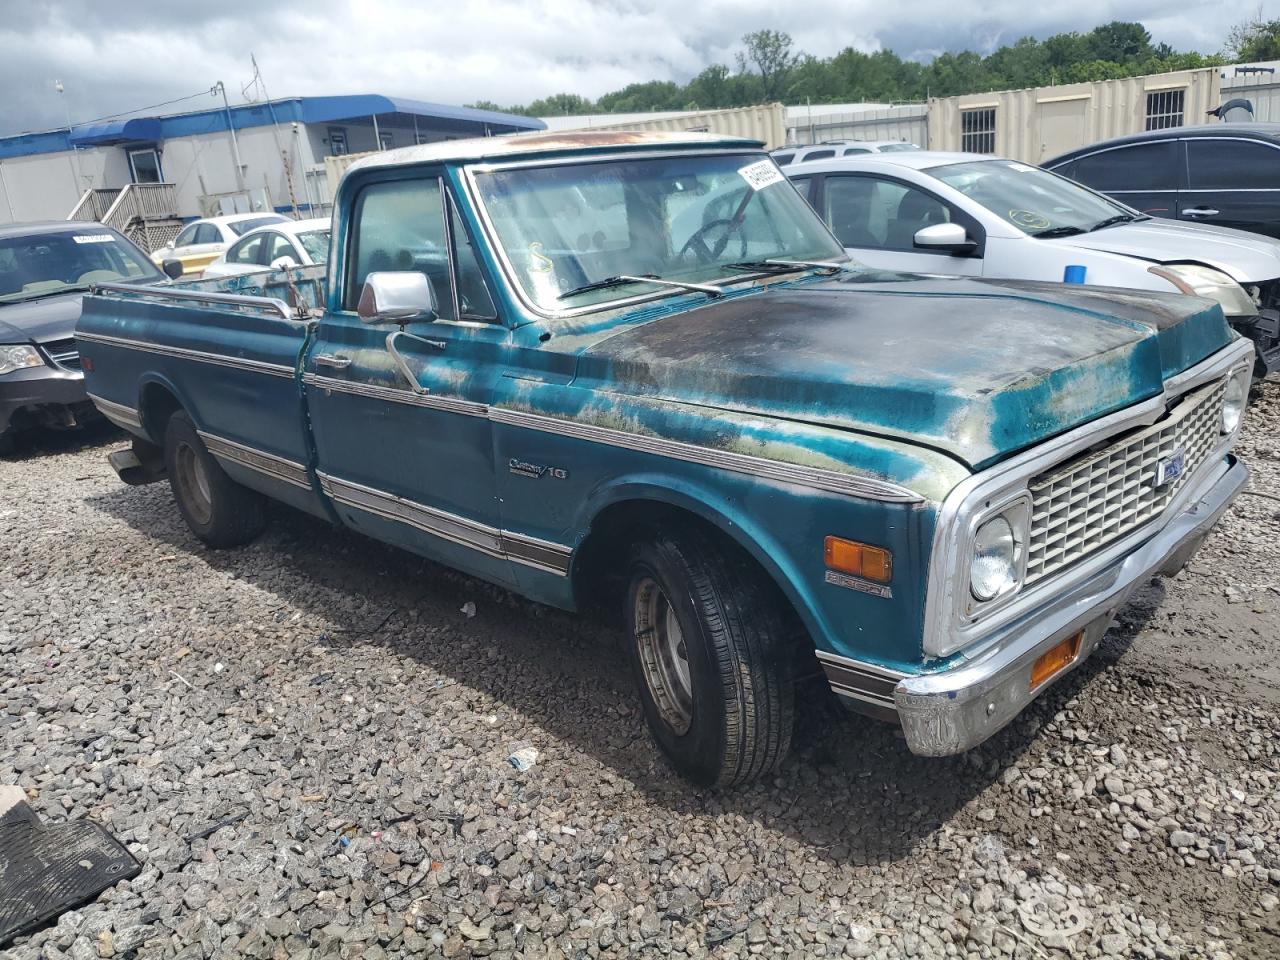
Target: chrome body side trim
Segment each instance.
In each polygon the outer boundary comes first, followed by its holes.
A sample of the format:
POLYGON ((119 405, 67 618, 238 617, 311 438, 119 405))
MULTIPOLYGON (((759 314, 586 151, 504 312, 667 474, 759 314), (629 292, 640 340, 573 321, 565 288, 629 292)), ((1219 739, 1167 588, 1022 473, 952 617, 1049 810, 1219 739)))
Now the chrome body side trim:
POLYGON ((471 416, 486 417, 490 408, 486 404, 461 399, 414 392, 408 389, 385 386, 330 377, 308 372, 303 374, 302 380, 305 385, 324 390, 451 412, 471 416))
POLYGON ((568 576, 572 551, 569 547, 493 527, 383 491, 339 478, 327 473, 317 472, 323 492, 336 502, 371 513, 386 519, 406 524, 426 533, 485 554, 496 559, 505 559, 561 576, 568 576))
POLYGON ((293 379, 295 373, 294 368, 289 366, 183 348, 100 334, 78 333, 76 338, 80 341, 134 349, 145 352, 260 373, 293 379))
POLYGON ((89 393, 88 397, 102 414, 117 425, 127 429, 141 429, 141 421, 139 411, 135 408, 108 400, 95 394, 89 393))
POLYGON ((841 656, 819 650, 815 652, 833 691, 839 695, 876 709, 877 714, 891 713, 895 711, 894 691, 897 684, 909 675, 871 663, 841 656))
POLYGON ((205 303, 234 308, 241 312, 261 312, 270 314, 289 321, 301 322, 285 301, 277 298, 251 295, 229 294, 191 290, 182 286, 156 285, 140 285, 113 283, 96 283, 91 286, 90 293, 94 295, 110 294, 130 299, 165 299, 205 303))
POLYGON ((925 501, 920 494, 891 482, 818 468, 807 467, 645 435, 638 434, 505 408, 489 409, 489 419, 495 423, 526 428, 637 451, 731 471, 762 479, 799 485, 834 493, 887 502, 915 504, 925 501))
POLYGON ((248 468, 256 472, 306 490, 312 490, 307 467, 303 464, 202 431, 197 431, 210 453, 219 459, 229 461, 248 468))

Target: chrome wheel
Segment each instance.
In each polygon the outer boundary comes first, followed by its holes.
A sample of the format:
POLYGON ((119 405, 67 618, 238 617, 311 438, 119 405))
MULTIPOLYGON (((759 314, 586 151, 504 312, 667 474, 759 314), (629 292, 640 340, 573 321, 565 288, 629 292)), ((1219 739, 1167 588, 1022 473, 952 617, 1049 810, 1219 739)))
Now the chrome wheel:
POLYGON ((212 496, 208 477, 203 462, 195 450, 189 444, 181 444, 175 452, 179 483, 187 495, 187 505, 197 523, 209 524, 212 514, 212 496))
POLYGON ((662 718, 677 735, 685 735, 692 722, 692 689, 687 645, 674 610, 656 581, 647 577, 639 585, 635 593, 633 625, 644 680, 662 718))

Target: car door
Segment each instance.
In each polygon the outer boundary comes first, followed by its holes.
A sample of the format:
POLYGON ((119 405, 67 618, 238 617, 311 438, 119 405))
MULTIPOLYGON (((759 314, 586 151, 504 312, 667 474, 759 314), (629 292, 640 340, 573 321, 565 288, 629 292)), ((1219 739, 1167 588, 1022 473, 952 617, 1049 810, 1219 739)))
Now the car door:
POLYGON ((345 272, 337 280, 304 367, 304 381, 321 482, 343 520, 355 528, 490 580, 513 582, 499 532, 491 427, 487 410, 508 349, 509 331, 498 319, 487 282, 439 172, 390 170, 373 173, 358 189, 343 240, 345 272), (363 322, 356 312, 365 277, 372 272, 418 272, 430 279, 439 305, 436 317, 406 324, 363 322))
POLYGON ((219 256, 225 245, 218 225, 205 221, 194 224, 195 231, 184 247, 175 250, 175 254, 183 263, 185 273, 192 274, 202 273, 205 267, 219 256))
POLYGON ((270 266, 283 258, 288 258, 292 267, 306 262, 304 257, 296 247, 293 239, 281 232, 271 231, 266 234, 267 238, 265 245, 263 258, 265 265, 270 266))
POLYGON ((1280 146, 1253 140, 1226 137, 1186 138, 1187 188, 1179 193, 1178 214, 1180 219, 1252 231, 1280 238, 1280 146))
POLYGON ((265 269, 263 262, 263 254, 268 236, 264 233, 253 233, 239 240, 228 249, 220 262, 212 263, 207 270, 210 275, 231 275, 257 271, 265 269))
POLYGON ((848 174, 830 173, 823 176, 816 200, 816 209, 851 256, 867 266, 896 271, 978 276, 982 274, 982 256, 960 255, 916 248, 913 236, 923 227, 952 222, 963 224, 970 238, 981 248, 982 230, 975 220, 932 192, 898 179, 866 173, 848 174))
POLYGON ((1151 216, 1177 218, 1178 191, 1183 185, 1183 172, 1184 167, 1182 142, 1173 138, 1108 148, 1075 159, 1067 170, 1054 170, 1151 216))

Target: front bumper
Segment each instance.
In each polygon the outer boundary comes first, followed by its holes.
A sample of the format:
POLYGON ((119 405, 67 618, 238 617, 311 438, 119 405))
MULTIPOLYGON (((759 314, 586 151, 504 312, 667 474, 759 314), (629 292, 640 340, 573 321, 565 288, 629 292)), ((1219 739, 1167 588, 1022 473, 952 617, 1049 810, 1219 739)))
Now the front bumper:
POLYGON ((973 748, 1007 725, 1023 708, 1061 677, 1082 663, 1097 645, 1115 615, 1136 590, 1156 574, 1173 575, 1183 567, 1248 480, 1248 469, 1230 454, 1203 479, 1153 536, 1083 583, 1005 626, 979 655, 938 672, 903 677, 893 689, 893 702, 909 748, 918 755, 945 756, 973 748), (1073 662, 1033 690, 1030 683, 1032 665, 1041 655, 1080 631, 1084 631, 1078 654, 1073 662))
POLYGON ((36 426, 47 423, 69 426, 73 420, 94 410, 86 392, 83 376, 80 372, 67 370, 46 365, 22 369, 0 376, 0 434, 12 427, 36 426))

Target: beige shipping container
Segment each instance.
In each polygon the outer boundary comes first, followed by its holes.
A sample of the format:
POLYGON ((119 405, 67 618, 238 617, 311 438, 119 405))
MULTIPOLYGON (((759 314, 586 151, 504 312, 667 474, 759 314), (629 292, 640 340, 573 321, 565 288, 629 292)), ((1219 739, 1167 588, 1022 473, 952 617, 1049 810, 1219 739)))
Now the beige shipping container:
POLYGON ((696 112, 647 120, 632 120, 617 124, 592 123, 590 130, 638 130, 704 132, 763 141, 768 150, 784 145, 786 141, 785 111, 781 102, 758 106, 696 112))
POLYGON ((931 149, 990 153, 1037 164, 1067 151, 1102 140, 1157 128, 1204 123, 1207 111, 1219 105, 1221 81, 1217 68, 1207 68, 1148 76, 929 99, 929 144, 931 149))

